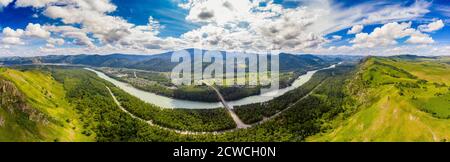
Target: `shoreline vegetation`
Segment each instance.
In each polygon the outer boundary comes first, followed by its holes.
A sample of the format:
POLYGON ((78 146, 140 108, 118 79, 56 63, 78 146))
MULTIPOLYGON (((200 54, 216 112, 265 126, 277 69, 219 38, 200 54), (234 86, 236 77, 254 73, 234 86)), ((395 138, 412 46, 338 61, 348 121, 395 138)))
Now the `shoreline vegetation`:
MULTIPOLYGON (((117 68, 103 67, 93 69, 99 71, 112 78, 122 82, 127 83, 140 90, 175 99, 206 102, 221 102, 217 97, 216 93, 207 86, 203 85, 193 85, 189 86, 185 85, 181 86, 176 86, 171 83, 169 77, 170 73, 166 72, 154 72, 142 70, 117 68)), ((241 86, 231 86, 223 85, 221 86, 215 85, 226 101, 236 101, 251 96, 260 95, 261 88, 265 88, 268 86, 260 86, 262 85, 252 86, 247 85, 241 86)), ((321 69, 330 65, 320 66, 313 68, 302 70, 302 72, 282 72, 280 75, 280 89, 291 86, 296 79, 300 76, 306 74, 306 71, 311 71, 321 69)), ((237 79, 248 79, 248 74, 246 73, 244 78, 234 78, 237 79)))

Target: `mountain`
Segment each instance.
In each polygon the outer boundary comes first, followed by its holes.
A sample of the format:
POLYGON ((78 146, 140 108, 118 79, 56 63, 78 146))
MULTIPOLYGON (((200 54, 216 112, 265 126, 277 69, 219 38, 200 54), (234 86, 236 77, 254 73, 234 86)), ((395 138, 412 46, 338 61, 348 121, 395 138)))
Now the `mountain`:
POLYGON ((386 57, 371 57, 361 64, 354 77, 348 80, 348 84, 344 90, 347 94, 346 102, 342 106, 344 113, 333 121, 324 125, 334 128, 309 138, 310 141, 438 141, 448 141, 450 138, 450 110, 448 105, 450 105, 450 77, 448 74, 450 71, 450 66, 441 63, 440 60, 410 60, 424 57, 409 55, 404 56, 386 57))
POLYGON ((315 67, 320 67, 328 64, 328 62, 316 56, 307 54, 308 55, 295 55, 286 53, 282 53, 279 55, 280 63, 280 71, 295 71, 299 69, 312 69, 315 67))
POLYGON ((425 59, 436 59, 440 57, 428 56, 420 56, 408 54, 403 55, 391 56, 391 58, 395 58, 399 59, 410 60, 425 59))
POLYGON ((326 61, 334 61, 338 62, 345 61, 357 62, 367 56, 351 55, 315 55, 318 57, 326 61))
POLYGON ((56 82, 49 74, 35 70, 26 71, 22 71, 11 69, 0 68, 0 141, 93 141, 93 136, 87 136, 83 133, 83 128, 78 119, 74 108, 66 99, 66 93, 61 83, 56 82))
MULTIPOLYGON (((98 67, 105 67, 128 68, 147 70, 154 71, 169 72, 179 63, 171 61, 172 52, 166 52, 166 53, 151 55, 134 55, 122 54, 100 55, 54 55, 34 57, 20 57, 0 58, 0 63, 6 65, 18 65, 38 63, 51 63, 55 64, 59 63, 70 64, 77 64, 98 67)), ((341 60, 323 59, 314 55, 296 55, 285 53, 280 53, 280 71, 295 71, 301 69, 302 71, 327 66, 333 63, 339 62, 341 60)), ((200 49, 186 49, 191 55, 191 57, 194 56, 194 51, 200 49)), ((220 51, 225 59, 226 52, 220 51)), ((207 52, 206 50, 200 50, 203 54, 207 52)), ((255 54, 246 54, 247 55, 257 55, 255 54)))

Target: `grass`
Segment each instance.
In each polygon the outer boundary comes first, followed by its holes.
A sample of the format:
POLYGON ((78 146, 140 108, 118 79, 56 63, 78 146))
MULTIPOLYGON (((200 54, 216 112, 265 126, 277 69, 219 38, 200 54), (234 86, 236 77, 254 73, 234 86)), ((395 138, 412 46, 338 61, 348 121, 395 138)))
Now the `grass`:
POLYGON ((354 106, 352 115, 348 117, 341 116, 331 122, 332 128, 314 136, 308 138, 307 141, 426 141, 446 141, 450 140, 450 90, 448 86, 450 79, 450 66, 435 60, 422 60, 408 61, 399 59, 381 58, 372 58, 362 65, 359 75, 360 79, 356 78, 351 81, 355 84, 362 85, 360 91, 351 97, 358 102, 354 106))
MULTIPOLYGON (((77 114, 73 108, 66 99, 66 93, 62 85, 54 80, 51 75, 40 71, 32 70, 21 71, 10 69, 3 69, 0 76, 5 79, 12 82, 17 88, 26 97, 26 101, 30 106, 43 114, 47 118, 49 122, 34 122, 28 119, 23 119, 24 122, 32 122, 28 124, 35 125, 34 131, 24 131, 15 124, 13 123, 4 124, 12 127, 0 127, 0 141, 93 141, 93 137, 88 137, 81 134, 82 127, 78 119, 77 114)), ((0 110, 1 115, 11 119, 15 118, 14 115, 2 110, 0 110)), ((14 120, 6 120, 10 122, 14 120)))

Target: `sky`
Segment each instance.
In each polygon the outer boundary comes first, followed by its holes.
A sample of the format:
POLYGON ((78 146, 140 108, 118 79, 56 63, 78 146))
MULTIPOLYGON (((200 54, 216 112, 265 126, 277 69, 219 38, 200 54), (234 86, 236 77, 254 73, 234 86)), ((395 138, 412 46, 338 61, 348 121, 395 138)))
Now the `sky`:
POLYGON ((360 55, 391 55, 406 54, 429 55, 450 55, 450 0, 371 0, 229 0, 0 0, 0 57, 14 56, 62 55, 83 54, 110 54, 115 53, 138 54, 152 54, 189 48, 196 48, 212 50, 259 52, 277 51, 298 54, 316 54, 333 55, 337 54, 360 55))

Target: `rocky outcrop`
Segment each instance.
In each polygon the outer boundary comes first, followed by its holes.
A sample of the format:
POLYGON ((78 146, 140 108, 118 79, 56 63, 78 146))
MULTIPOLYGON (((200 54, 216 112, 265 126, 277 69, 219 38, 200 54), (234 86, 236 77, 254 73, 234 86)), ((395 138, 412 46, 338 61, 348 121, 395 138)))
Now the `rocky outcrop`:
POLYGON ((2 116, 0 114, 0 127, 2 127, 3 126, 5 121, 4 120, 2 116))
MULTIPOLYGON (((13 115, 24 115, 30 120, 36 122, 40 122, 45 124, 49 122, 48 121, 43 113, 42 113, 28 105, 26 101, 26 97, 20 92, 14 84, 8 81, 0 79, 0 109, 4 109, 5 110, 9 113, 13 115)), ((0 126, 4 124, 4 120, 0 115, 0 126)))

